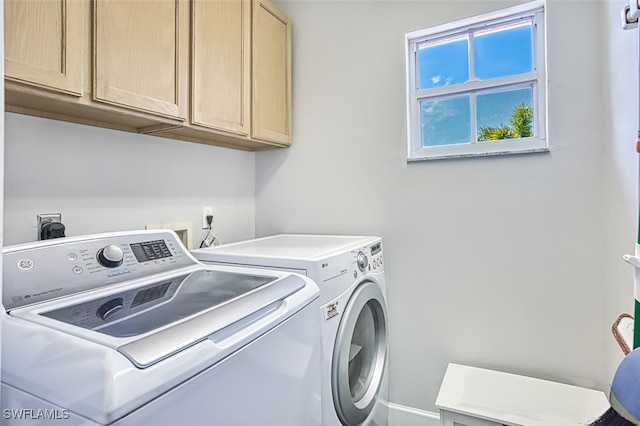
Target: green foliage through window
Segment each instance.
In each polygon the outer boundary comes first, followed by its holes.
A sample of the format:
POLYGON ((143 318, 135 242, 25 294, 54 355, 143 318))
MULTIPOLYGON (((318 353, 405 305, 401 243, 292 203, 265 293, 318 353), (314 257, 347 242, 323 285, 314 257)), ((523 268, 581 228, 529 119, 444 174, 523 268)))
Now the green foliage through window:
POLYGON ((532 126, 533 120, 533 108, 531 105, 519 104, 513 111, 510 120, 509 125, 502 125, 499 127, 485 126, 481 126, 478 133, 478 141, 492 141, 504 139, 511 139, 531 137, 533 136, 533 130, 532 126))

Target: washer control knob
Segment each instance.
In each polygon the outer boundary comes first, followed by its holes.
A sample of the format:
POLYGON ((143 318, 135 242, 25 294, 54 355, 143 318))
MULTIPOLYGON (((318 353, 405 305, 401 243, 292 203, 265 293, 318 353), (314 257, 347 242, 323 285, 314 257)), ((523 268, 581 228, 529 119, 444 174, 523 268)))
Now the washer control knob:
POLYGON ((122 311, 124 307, 123 304, 123 298, 115 298, 106 302, 99 307, 96 312, 96 315, 104 321, 106 321, 110 319, 122 311))
POLYGON ((124 257, 124 253, 122 249, 118 246, 114 245, 107 245, 98 252, 97 257, 98 262, 102 265, 106 267, 112 268, 120 266, 123 262, 124 257))
POLYGON ((364 272, 368 264, 368 259, 366 255, 362 252, 359 252, 357 256, 357 264, 362 273, 363 272, 364 272))

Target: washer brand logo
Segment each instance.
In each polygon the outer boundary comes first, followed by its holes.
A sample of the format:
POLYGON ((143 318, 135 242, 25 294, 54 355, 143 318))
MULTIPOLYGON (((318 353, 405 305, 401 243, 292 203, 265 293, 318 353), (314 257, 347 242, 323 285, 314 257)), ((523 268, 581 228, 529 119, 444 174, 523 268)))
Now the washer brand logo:
POLYGON ((325 321, 327 321, 334 317, 338 316, 339 315, 338 306, 338 302, 334 302, 326 306, 325 317, 325 321))
POLYGON ((34 266, 34 264, 32 260, 28 259, 20 259, 17 263, 18 270, 19 269, 24 271, 31 270, 34 266))

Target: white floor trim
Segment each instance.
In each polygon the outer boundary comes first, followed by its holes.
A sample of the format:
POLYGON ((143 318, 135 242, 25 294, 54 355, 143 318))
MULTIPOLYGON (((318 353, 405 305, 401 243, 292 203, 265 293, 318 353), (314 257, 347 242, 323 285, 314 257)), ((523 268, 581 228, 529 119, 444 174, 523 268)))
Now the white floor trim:
POLYGON ((440 426, 440 417, 438 413, 436 413, 402 405, 389 402, 388 405, 389 411, 388 426, 440 426))

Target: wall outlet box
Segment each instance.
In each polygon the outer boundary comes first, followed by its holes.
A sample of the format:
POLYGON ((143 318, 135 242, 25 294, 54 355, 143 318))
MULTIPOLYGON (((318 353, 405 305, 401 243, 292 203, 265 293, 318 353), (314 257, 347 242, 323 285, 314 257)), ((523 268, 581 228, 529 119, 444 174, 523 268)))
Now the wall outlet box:
POLYGON ((42 239, 42 228, 44 224, 51 222, 57 222, 61 223, 61 213, 51 213, 49 214, 37 214, 37 239, 40 240, 42 239))
POLYGON ((209 229, 209 225, 207 221, 207 216, 209 215, 213 216, 213 207, 211 206, 207 206, 202 208, 202 229, 209 229))
POLYGON ((189 250, 193 249, 192 238, 192 222, 178 222, 174 223, 167 223, 146 225, 144 229, 169 229, 174 231, 178 236, 185 247, 189 250))

